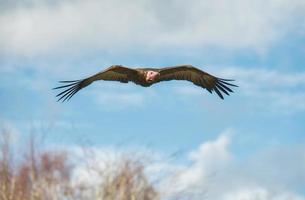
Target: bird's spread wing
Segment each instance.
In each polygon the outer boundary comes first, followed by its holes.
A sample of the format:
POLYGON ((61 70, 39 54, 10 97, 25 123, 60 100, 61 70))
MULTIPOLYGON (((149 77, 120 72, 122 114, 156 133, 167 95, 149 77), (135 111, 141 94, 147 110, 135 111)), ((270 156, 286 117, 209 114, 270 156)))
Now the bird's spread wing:
POLYGON ((226 79, 222 79, 211 75, 201 70, 190 65, 179 65, 181 66, 166 67, 168 68, 159 69, 160 76, 157 82, 161 81, 178 80, 186 80, 191 82, 196 85, 206 89, 207 89, 211 94, 214 90, 222 100, 223 98, 223 93, 227 94, 228 96, 230 92, 234 91, 229 87, 233 86, 234 87, 238 87, 238 86, 228 82, 232 81, 234 80, 226 79))
POLYGON ((57 96, 59 98, 58 101, 62 100, 63 102, 70 99, 71 97, 81 89, 89 85, 93 82, 97 80, 118 81, 125 83, 129 81, 134 81, 136 77, 137 73, 137 71, 136 70, 121 66, 122 65, 113 65, 107 69, 87 78, 79 80, 69 81, 60 81, 60 83, 64 83, 66 84, 52 89, 60 89, 64 88, 65 90, 59 93, 57 96))

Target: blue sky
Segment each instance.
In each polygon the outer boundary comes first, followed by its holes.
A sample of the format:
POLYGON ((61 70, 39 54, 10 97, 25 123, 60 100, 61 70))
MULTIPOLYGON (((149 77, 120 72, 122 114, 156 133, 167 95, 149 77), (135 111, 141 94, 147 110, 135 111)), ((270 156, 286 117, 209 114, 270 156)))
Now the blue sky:
MULTIPOLYGON (((236 172, 253 161, 266 162, 264 166, 252 167, 246 174, 257 173, 259 177, 269 177, 260 171, 276 168, 269 161, 274 159, 281 166, 280 162, 289 162, 282 180, 287 188, 287 193, 280 193, 273 199, 305 199, 305 127, 304 123, 305 119, 305 4, 302 0, 259 1, 192 1, 188 3, 181 1, 103 1, 41 1, 30 0, 28 1, 0 2, 0 122, 2 127, 7 127, 13 131, 20 142, 34 131, 47 133, 46 145, 72 146, 84 143, 102 149, 107 146, 132 147, 146 147, 162 154, 181 152, 181 160, 185 163, 191 163, 193 168, 185 169, 186 177, 193 169, 207 169, 201 163, 204 156, 210 157, 210 150, 200 150, 201 145, 206 149, 220 141, 220 150, 215 147, 220 156, 215 165, 228 163, 226 157, 233 157, 236 172), (120 64, 133 67, 146 66, 156 67, 183 64, 191 64, 217 76, 235 79, 238 86, 233 95, 222 100, 187 82, 173 82, 161 83, 148 88, 143 88, 130 84, 111 83, 100 81, 81 91, 65 104, 56 102, 56 91, 51 90, 59 80, 72 80, 82 78, 104 69, 113 64, 120 64), (196 152, 201 155, 192 160, 192 152, 196 152)), ((259 186, 253 189, 239 187, 223 190, 224 195, 223 199, 238 199, 242 195, 258 194, 264 197, 281 186, 270 189, 270 185, 264 178, 254 181, 259 186)), ((249 175, 233 174, 245 178, 244 182, 250 183, 249 175)), ((270 180, 281 175, 281 168, 277 168, 279 174, 270 175, 270 180)), ((196 183, 203 183, 200 178, 196 183)))

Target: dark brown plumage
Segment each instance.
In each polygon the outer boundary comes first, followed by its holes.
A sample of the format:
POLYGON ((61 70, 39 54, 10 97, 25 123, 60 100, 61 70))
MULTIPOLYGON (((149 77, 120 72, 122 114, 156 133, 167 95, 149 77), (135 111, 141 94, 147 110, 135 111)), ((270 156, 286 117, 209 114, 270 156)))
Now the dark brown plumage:
POLYGON ((218 78, 190 65, 182 65, 163 68, 139 68, 133 69, 119 65, 113 65, 105 70, 98 73, 90 77, 81 80, 67 81, 60 81, 60 83, 67 83, 64 85, 52 89, 57 89, 68 88, 63 91, 56 96, 59 97, 58 101, 62 100, 63 102, 70 99, 71 97, 81 89, 89 85, 93 82, 99 80, 114 81, 118 81, 124 83, 133 82, 144 87, 148 87, 154 84, 162 81, 179 80, 186 80, 191 82, 194 84, 207 90, 211 93, 215 91, 222 100, 223 98, 223 93, 227 95, 234 91, 229 87, 239 87, 229 82, 234 80, 218 78))

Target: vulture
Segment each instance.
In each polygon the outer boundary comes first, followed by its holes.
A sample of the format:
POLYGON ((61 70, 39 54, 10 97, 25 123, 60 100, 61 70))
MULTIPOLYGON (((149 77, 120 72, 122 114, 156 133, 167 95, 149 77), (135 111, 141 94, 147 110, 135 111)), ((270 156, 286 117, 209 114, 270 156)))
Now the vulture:
POLYGON ((93 82, 98 80, 113 81, 118 81, 124 83, 132 82, 136 84, 144 87, 148 87, 154 84, 162 81, 179 80, 184 80, 189 81, 198 86, 206 90, 211 93, 215 91, 218 96, 222 99, 224 99, 223 94, 229 95, 233 90, 229 87, 239 87, 231 83, 232 79, 227 79, 219 78, 197 68, 191 65, 182 65, 160 68, 136 68, 134 69, 120 65, 113 65, 108 68, 89 77, 84 79, 69 81, 59 81, 65 85, 53 88, 54 89, 65 89, 57 95, 59 101, 63 102, 69 99, 80 90, 88 86, 93 82))

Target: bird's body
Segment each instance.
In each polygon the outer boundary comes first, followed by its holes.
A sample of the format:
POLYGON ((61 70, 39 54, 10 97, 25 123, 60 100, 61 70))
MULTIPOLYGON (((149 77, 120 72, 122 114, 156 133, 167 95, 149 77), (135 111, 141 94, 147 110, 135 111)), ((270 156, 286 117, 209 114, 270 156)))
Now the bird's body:
MULTIPOLYGON (((154 84, 155 79, 149 80, 151 81, 147 80, 147 74, 150 73, 155 73, 156 76, 158 76, 160 69, 152 68, 135 68, 136 72, 137 70, 137 75, 134 81, 135 84, 140 85, 144 87, 148 87, 154 84)), ((151 76, 154 77, 154 76, 155 75, 151 76)))
POLYGON ((98 80, 113 81, 118 81, 124 83, 132 82, 136 84, 144 87, 148 87, 154 84, 162 81, 179 80, 186 80, 191 82, 196 85, 208 90, 211 94, 214 90, 218 95, 219 97, 223 99, 223 95, 222 92, 229 95, 229 92, 234 92, 229 88, 230 86, 237 87, 237 86, 228 82, 234 80, 224 79, 218 78, 207 73, 191 65, 183 65, 161 68, 137 68, 133 69, 120 65, 114 65, 104 70, 87 78, 81 80, 71 81, 61 81, 61 83, 69 83, 66 85, 60 86, 53 89, 59 89, 69 87, 67 89, 57 95, 59 99, 64 101, 69 99, 77 92, 81 89, 89 85, 93 82, 98 80))

